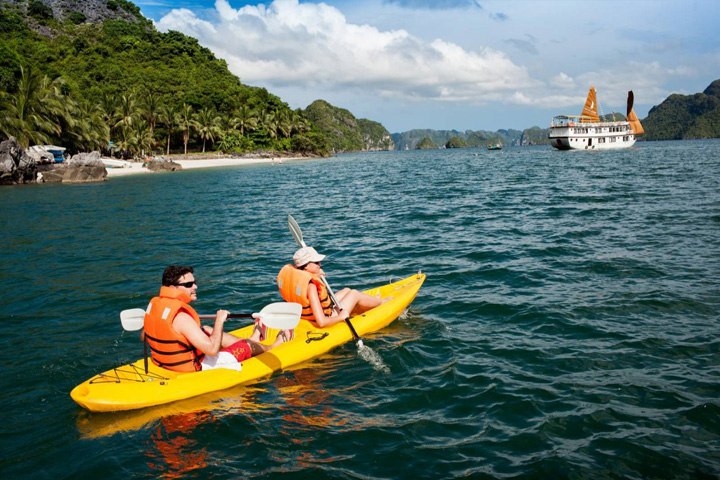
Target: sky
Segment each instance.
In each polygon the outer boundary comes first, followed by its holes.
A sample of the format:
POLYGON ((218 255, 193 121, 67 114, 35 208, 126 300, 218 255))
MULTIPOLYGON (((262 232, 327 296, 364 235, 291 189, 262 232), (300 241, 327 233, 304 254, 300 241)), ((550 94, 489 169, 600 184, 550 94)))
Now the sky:
POLYGON ((413 129, 470 130, 526 129, 533 126, 548 127, 554 114, 580 115, 590 86, 596 87, 601 113, 625 112, 628 89, 634 92, 636 114, 641 119, 672 93, 689 94, 699 93, 720 76, 720 10, 715 0, 330 0, 325 2, 288 0, 263 1, 213 0, 135 0, 144 15, 154 21, 158 31, 176 30, 195 38, 228 64, 229 69, 247 85, 264 87, 294 108, 304 108, 319 98, 350 111, 357 117, 381 122, 392 134, 413 129))

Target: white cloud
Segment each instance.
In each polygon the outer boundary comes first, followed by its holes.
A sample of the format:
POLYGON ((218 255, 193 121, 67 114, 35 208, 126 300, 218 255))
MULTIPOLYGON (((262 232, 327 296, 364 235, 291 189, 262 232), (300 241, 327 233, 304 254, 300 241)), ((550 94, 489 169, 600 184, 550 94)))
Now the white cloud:
POLYGON ((515 91, 539 86, 539 82, 532 79, 525 68, 514 64, 504 52, 482 47, 469 51, 453 43, 439 39, 429 42, 414 36, 402 29, 382 31, 372 26, 351 24, 337 8, 321 3, 300 3, 296 0, 276 0, 268 6, 246 6, 234 10, 226 0, 216 0, 217 21, 213 23, 201 19, 187 9, 174 10, 156 23, 160 31, 174 29, 193 36, 228 62, 229 68, 247 84, 274 87, 290 86, 331 90, 359 89, 368 93, 398 99, 414 100, 429 99, 446 102, 467 102, 480 104, 510 95, 515 91))
POLYGON ((551 79, 551 85, 560 89, 566 89, 575 88, 576 85, 574 79, 563 72, 560 73, 551 79))
POLYGON ((174 9, 155 24, 160 31, 176 30, 198 39, 211 37, 217 34, 216 30, 210 22, 199 19, 190 9, 174 9))

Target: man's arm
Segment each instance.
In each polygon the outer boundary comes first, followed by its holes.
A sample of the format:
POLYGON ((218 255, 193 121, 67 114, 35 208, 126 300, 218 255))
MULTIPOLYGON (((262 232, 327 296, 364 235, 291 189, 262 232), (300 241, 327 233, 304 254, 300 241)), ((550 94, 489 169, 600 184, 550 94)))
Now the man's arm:
POLYGON ((185 312, 180 312, 173 321, 173 328, 179 333, 185 336, 193 346, 205 354, 212 356, 216 356, 222 346, 223 327, 229 313, 227 310, 218 310, 215 323, 212 334, 209 336, 200 328, 192 317, 185 312))

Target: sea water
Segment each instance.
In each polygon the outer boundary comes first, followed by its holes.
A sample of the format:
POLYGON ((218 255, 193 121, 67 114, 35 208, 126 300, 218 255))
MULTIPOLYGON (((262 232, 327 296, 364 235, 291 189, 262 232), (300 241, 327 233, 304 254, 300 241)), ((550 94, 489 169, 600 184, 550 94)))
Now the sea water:
POLYGON ((2 399, 0 472, 3 478, 454 478, 716 478, 720 473, 720 141, 639 142, 634 149, 609 152, 561 152, 545 147, 416 151, 349 154, 327 159, 114 178, 103 184, 4 187, 0 191, 0 238, 2 399), (82 409, 68 396, 71 389, 96 373, 138 359, 143 353, 136 333, 122 333, 119 311, 143 307, 157 293, 166 264, 192 264, 198 284, 197 311, 210 314, 219 308, 248 313, 279 299, 274 277, 297 247, 286 226, 289 213, 301 224, 306 242, 330 257, 322 265, 333 288, 370 288, 423 270, 428 279, 407 312, 389 327, 362 340, 378 357, 367 362, 352 341, 312 361, 252 384, 161 407, 126 413, 93 414, 82 409))

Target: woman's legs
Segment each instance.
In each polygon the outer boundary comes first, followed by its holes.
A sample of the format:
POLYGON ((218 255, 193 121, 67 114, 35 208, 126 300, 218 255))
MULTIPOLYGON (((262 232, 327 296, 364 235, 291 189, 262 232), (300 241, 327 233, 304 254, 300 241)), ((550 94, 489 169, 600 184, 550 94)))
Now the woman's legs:
POLYGON ((343 308, 343 311, 346 312, 350 315, 363 313, 384 303, 383 299, 378 296, 372 296, 349 288, 345 288, 336 295, 337 300, 343 308))

